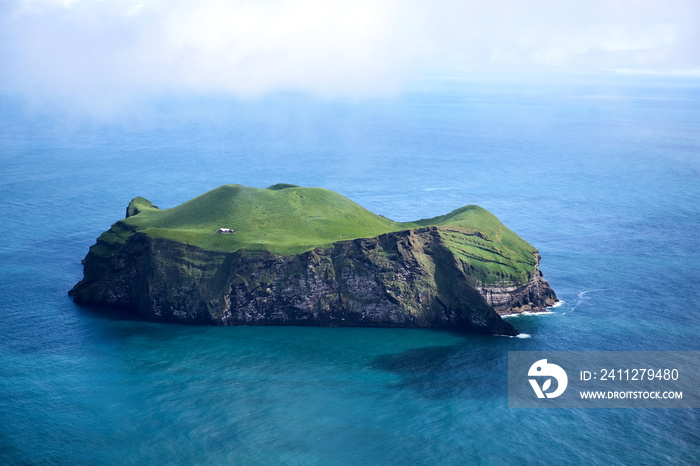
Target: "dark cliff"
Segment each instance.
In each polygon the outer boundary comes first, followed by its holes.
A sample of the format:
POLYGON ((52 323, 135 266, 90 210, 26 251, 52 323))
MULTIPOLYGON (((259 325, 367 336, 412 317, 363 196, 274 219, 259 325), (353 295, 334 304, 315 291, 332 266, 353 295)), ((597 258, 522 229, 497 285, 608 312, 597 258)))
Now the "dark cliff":
POLYGON ((504 285, 475 285, 463 262, 446 245, 437 227, 426 227, 337 243, 329 248, 318 248, 300 254, 285 256, 263 251, 240 250, 230 253, 207 251, 196 247, 135 232, 107 261, 93 253, 85 258, 85 276, 70 293, 78 303, 96 304, 130 309, 147 318, 203 324, 231 325, 242 324, 265 325, 376 326, 393 327, 436 327, 466 329, 513 336, 518 332, 497 314, 527 309, 537 311, 557 300, 536 266, 528 283, 504 285))

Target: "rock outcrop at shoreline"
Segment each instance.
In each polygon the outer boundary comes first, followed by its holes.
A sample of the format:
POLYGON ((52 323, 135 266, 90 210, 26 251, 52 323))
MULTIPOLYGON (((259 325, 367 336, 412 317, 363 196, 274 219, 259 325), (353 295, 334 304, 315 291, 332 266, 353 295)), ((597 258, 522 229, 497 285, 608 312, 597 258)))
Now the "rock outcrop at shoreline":
MULTIPOLYGON (((138 197, 127 210, 129 218, 118 222, 97 241, 84 260, 84 277, 70 292, 76 302, 128 309, 145 318, 186 323, 222 325, 280 325, 426 327, 464 329, 496 334, 516 335, 517 331, 499 315, 525 311, 541 311, 558 300, 539 270, 540 255, 534 248, 513 252, 491 235, 454 222, 436 221, 437 225, 395 224, 414 227, 372 236, 338 241, 290 254, 274 249, 235 248, 216 250, 167 237, 137 221, 143 211, 158 210, 145 200, 138 197), (486 251, 479 257, 474 251, 486 251)), ((227 241, 238 234, 218 235, 217 241, 227 241)))

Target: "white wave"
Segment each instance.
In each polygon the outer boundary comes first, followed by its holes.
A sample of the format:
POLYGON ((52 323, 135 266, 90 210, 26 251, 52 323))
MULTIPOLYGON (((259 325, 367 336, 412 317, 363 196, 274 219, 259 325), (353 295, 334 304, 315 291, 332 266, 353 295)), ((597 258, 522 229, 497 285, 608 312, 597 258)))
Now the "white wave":
POLYGON ((552 309, 557 308, 563 305, 566 301, 561 300, 550 306, 545 309, 552 309))
POLYGON ((535 312, 531 312, 525 311, 527 312, 523 312, 519 315, 530 316, 545 315, 556 314, 552 311, 547 311, 535 312))
MULTIPOLYGON (((508 318, 512 318, 522 316, 530 316, 547 315, 554 314, 556 313, 552 311, 548 311, 534 312, 526 311, 525 312, 503 315, 500 317, 504 319, 508 318)), ((548 309, 550 308, 545 308, 548 309)))
POLYGON ((531 334, 521 333, 517 335, 516 336, 500 334, 496 334, 496 336, 511 338, 517 338, 524 339, 531 338, 531 334))

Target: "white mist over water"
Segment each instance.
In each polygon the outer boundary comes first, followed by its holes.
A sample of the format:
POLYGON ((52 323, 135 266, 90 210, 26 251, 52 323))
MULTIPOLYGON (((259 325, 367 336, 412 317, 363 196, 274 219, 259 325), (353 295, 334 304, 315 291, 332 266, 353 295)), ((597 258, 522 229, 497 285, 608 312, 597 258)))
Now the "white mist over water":
POLYGON ((354 98, 397 95, 419 76, 455 76, 462 79, 486 72, 504 79, 530 72, 552 75, 556 81, 570 79, 565 73, 589 73, 604 70, 651 73, 699 75, 700 3, 693 0, 644 1, 608 0, 569 2, 496 0, 491 2, 442 0, 431 2, 401 2, 393 0, 334 2, 318 0, 271 0, 258 2, 210 0, 188 1, 11 0, 0 3, 0 92, 21 95, 40 106, 57 102, 65 107, 100 114, 153 95, 202 93, 250 98, 282 92, 301 92, 328 98, 354 98))

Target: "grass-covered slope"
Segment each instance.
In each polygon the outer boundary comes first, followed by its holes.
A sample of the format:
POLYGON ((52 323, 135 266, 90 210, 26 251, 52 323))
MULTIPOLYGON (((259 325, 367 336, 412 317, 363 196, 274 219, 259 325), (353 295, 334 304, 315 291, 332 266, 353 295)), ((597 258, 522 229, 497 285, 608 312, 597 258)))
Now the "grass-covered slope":
POLYGON ((341 195, 325 189, 275 186, 267 189, 250 188, 238 185, 224 185, 171 209, 162 210, 152 207, 148 208, 142 200, 139 214, 125 219, 125 223, 154 237, 162 237, 198 246, 205 249, 230 252, 240 249, 266 250, 277 254, 295 254, 320 246, 327 246, 340 240, 375 236, 390 231, 402 229, 401 225, 370 212, 341 195), (218 234, 219 228, 226 228, 236 231, 232 234, 218 234))
POLYGON ((420 225, 440 227, 440 235, 451 250, 469 269, 469 275, 481 282, 490 283, 502 281, 511 281, 524 282, 528 280, 536 264, 535 248, 505 226, 493 214, 478 206, 470 205, 458 209, 446 215, 414 222, 420 225))
POLYGON ((503 281, 526 281, 535 266, 534 248, 506 227, 494 216, 478 206, 466 206, 443 216, 411 222, 398 223, 372 213, 340 194, 322 188, 304 188, 291 185, 279 184, 265 189, 251 188, 238 185, 227 185, 219 187, 176 207, 161 210, 152 205, 150 201, 140 197, 133 200, 127 209, 127 218, 117 223, 100 237, 90 253, 107 258, 118 245, 122 244, 137 230, 151 237, 164 238, 214 251, 233 252, 240 249, 263 250, 282 255, 297 254, 320 246, 327 247, 336 242, 377 236, 384 233, 436 225, 444 242, 479 281, 488 282, 503 281), (234 230, 234 234, 218 234, 220 227, 234 230))

